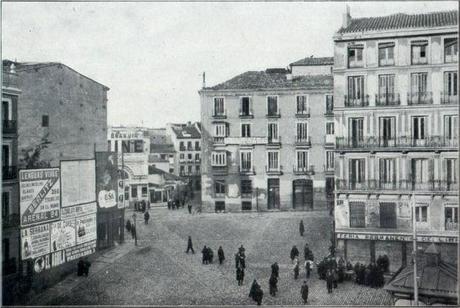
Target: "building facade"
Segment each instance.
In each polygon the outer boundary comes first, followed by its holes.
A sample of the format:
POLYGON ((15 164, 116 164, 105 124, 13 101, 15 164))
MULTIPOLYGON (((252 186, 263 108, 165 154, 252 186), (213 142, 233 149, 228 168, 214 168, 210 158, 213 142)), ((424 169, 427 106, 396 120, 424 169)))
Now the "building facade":
POLYGON ((390 270, 394 272, 411 261, 412 210, 415 203, 415 217, 419 248, 424 249, 432 242, 439 244, 442 259, 457 263, 458 220, 458 11, 414 15, 399 14, 382 17, 352 19, 348 11, 344 16, 343 25, 334 37, 334 82, 335 116, 337 140, 336 151, 336 181, 335 232, 338 252, 353 262, 370 263, 380 255, 387 254, 390 259, 390 270))
MULTIPOLYGON (((204 211, 255 211, 278 210, 319 210, 327 208, 326 195, 326 175, 330 174, 333 182, 333 156, 334 138, 324 139, 327 123, 333 123, 333 118, 325 117, 327 101, 332 104, 332 74, 304 74, 295 76, 291 73, 294 69, 291 65, 291 70, 279 69, 268 69, 264 71, 250 71, 237 76, 221 84, 201 90, 202 157, 210 157, 207 161, 202 160, 202 202, 204 211), (327 154, 325 146, 327 141, 331 142, 331 154, 327 154)), ((317 66, 332 66, 332 58, 322 58, 329 60, 320 61, 317 66)), ((309 67, 308 61, 302 66, 309 67)))

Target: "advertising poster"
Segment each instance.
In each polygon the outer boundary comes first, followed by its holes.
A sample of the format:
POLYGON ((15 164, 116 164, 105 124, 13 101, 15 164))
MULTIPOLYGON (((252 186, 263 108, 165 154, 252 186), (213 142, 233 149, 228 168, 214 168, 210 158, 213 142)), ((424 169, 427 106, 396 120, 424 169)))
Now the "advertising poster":
POLYGON ((62 204, 62 208, 96 201, 95 198, 96 194, 95 181, 95 160, 81 160, 79 161, 61 161, 61 170, 62 204))
POLYGON ((97 215, 94 214, 90 215, 84 216, 76 218, 76 222, 77 234, 76 243, 79 244, 87 242, 94 240, 96 240, 97 236, 96 231, 96 216, 97 215))
POLYGON ((20 223, 21 227, 58 220, 60 217, 60 173, 59 168, 48 168, 46 169, 38 169, 20 170, 19 175, 20 203, 20 215, 21 219, 20 223))
POLYGON ((50 253, 50 224, 44 224, 27 228, 21 229, 21 256, 22 260, 39 257, 50 253))
POLYGON ((51 251, 54 252, 76 245, 76 219, 69 219, 51 223, 51 251))
POLYGON ((85 216, 91 214, 95 214, 97 210, 97 207, 96 202, 90 202, 92 203, 78 205, 70 207, 62 208, 61 213, 61 219, 64 220, 74 218, 81 216, 85 216))
POLYGON ((116 153, 106 152, 96 152, 96 188, 98 199, 98 204, 100 208, 109 208, 117 206, 117 194, 118 176, 117 157, 116 153))
POLYGON ((123 180, 118 180, 118 199, 117 206, 120 210, 121 209, 125 207, 124 196, 124 184, 123 180))
POLYGON ((92 240, 92 241, 79 245, 69 248, 65 250, 66 262, 67 262, 95 253, 96 249, 96 240, 92 240))

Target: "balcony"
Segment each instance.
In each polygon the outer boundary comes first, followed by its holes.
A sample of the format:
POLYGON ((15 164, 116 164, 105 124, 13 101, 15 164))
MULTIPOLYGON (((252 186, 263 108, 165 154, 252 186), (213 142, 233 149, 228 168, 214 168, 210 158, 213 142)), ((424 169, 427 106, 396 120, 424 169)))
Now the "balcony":
POLYGON ((236 145, 245 145, 249 146, 252 145, 264 145, 268 143, 268 138, 266 137, 226 137, 224 143, 227 145, 231 144, 236 145))
POLYGON ((227 175, 228 173, 228 166, 212 166, 212 174, 215 175, 227 175))
POLYGON ((407 95, 407 103, 409 106, 416 105, 424 105, 433 104, 433 101, 432 92, 408 92, 407 95))
POLYGON ((310 117, 310 108, 308 107, 303 110, 297 110, 295 115, 297 119, 298 118, 306 118, 310 117))
POLYGON ((239 111, 239 117, 243 119, 250 119, 254 117, 253 112, 253 110, 251 109, 247 109, 245 110, 240 108, 239 111))
POLYGON ((179 176, 184 177, 193 176, 197 176, 201 175, 200 171, 184 171, 186 170, 179 172, 179 176))
POLYGON ((282 171, 283 169, 281 165, 280 164, 277 168, 268 166, 265 166, 265 170, 268 176, 269 175, 282 175, 282 171))
POLYGON ((458 222, 445 222, 445 230, 448 231, 457 231, 459 230, 458 226, 458 222))
POLYGON ((459 187, 458 183, 454 183, 442 180, 427 180, 429 181, 419 183, 412 180, 387 181, 371 180, 366 180, 359 182, 337 179, 335 182, 337 191, 372 191, 370 192, 379 191, 404 191, 408 192, 412 191, 429 192, 457 192, 459 187))
POLYGON ((350 68, 360 68, 364 67, 363 61, 362 60, 358 61, 359 60, 353 60, 349 59, 348 66, 350 68))
POLYGON ((412 57, 412 65, 416 65, 427 64, 428 62, 426 57, 412 57))
POLYGON ((213 137, 213 143, 216 145, 224 145, 225 143, 225 139, 227 138, 223 137, 213 137))
POLYGON ((3 166, 2 171, 2 179, 5 180, 12 180, 17 178, 17 166, 3 166))
POLYGON ((267 140, 267 145, 269 145, 280 146, 281 144, 281 136, 276 137, 278 138, 270 137, 268 137, 267 140))
POLYGON ((17 122, 14 120, 3 120, 3 133, 6 134, 13 134, 17 133, 17 122))
POLYGON ((376 106, 399 106, 400 104, 400 94, 398 93, 392 93, 390 94, 376 94, 375 97, 375 102, 376 106))
POLYGON ((201 147, 199 146, 197 147, 195 147, 195 151, 201 151, 201 147))
POLYGON ((458 95, 453 95, 443 92, 441 92, 441 104, 458 104, 458 95))
POLYGON ((218 112, 214 111, 212 115, 212 118, 217 119, 226 119, 227 117, 226 110, 222 111, 224 112, 218 112))
POLYGON ((325 143, 326 145, 335 146, 336 140, 336 139, 335 135, 331 134, 327 134, 326 136, 325 134, 325 143))
POLYGON ((181 151, 186 151, 186 147, 184 146, 180 146, 179 149, 181 151))
POLYGON ((19 86, 19 78, 17 74, 16 73, 12 73, 7 71, 3 71, 2 78, 3 76, 3 81, 2 85, 3 87, 12 88, 18 88, 19 86))
POLYGON ((353 98, 346 95, 344 95, 344 101, 345 107, 368 107, 369 105, 369 95, 366 95, 360 98, 353 98))
POLYGON ((373 149, 392 150, 396 150, 424 148, 458 148, 458 138, 450 138, 450 139, 440 136, 427 136, 423 139, 417 139, 407 136, 399 137, 390 139, 386 138, 376 137, 349 138, 339 137, 336 138, 336 148, 339 150, 365 150, 369 151, 373 149))
POLYGON ((19 226, 20 221, 19 217, 20 218, 19 214, 15 213, 7 216, 3 216, 2 219, 2 227, 5 228, 13 228, 19 226))
POLYGON ((3 260, 2 265, 2 275, 4 276, 16 273, 17 271, 17 265, 16 258, 10 258, 6 260, 3 260))
POLYGON ((277 111, 272 111, 267 113, 266 117, 269 118, 280 118, 281 116, 280 112, 280 108, 279 107, 277 111))
POLYGON ((311 166, 294 166, 293 169, 293 173, 296 175, 313 175, 315 174, 315 170, 313 165, 309 165, 311 166))
POLYGON ((305 137, 303 136, 296 136, 295 139, 295 145, 298 146, 311 146, 310 137, 310 136, 305 137))
POLYGON ((255 169, 254 167, 244 168, 240 166, 238 166, 238 171, 240 175, 253 175, 257 174, 255 173, 255 169))

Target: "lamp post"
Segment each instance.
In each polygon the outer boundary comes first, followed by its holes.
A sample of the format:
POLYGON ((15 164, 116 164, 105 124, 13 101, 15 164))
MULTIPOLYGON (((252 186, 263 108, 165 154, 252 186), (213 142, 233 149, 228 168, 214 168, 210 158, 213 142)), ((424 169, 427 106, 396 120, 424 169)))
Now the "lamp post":
POLYGON ((135 246, 137 246, 137 235, 136 220, 136 213, 133 213, 132 217, 134 222, 134 227, 135 233, 134 231, 135 246))

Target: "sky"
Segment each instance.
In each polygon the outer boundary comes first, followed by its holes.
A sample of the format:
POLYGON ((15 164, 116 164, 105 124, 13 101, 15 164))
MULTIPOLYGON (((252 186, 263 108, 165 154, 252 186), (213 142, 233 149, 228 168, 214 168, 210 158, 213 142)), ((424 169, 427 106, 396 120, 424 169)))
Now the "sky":
POLYGON ((194 2, 90 2, 42 3, 2 2, 2 58, 26 62, 60 62, 109 87, 108 98, 108 125, 132 125, 154 127, 164 127, 166 123, 181 123, 200 120, 200 99, 197 91, 202 88, 202 73, 206 71, 206 85, 211 86, 225 81, 248 70, 262 70, 272 67, 285 67, 297 60, 310 56, 333 56, 333 35, 340 28, 345 7, 349 5, 352 17, 380 16, 398 13, 421 13, 433 11, 458 9, 458 2, 417 2, 194 2))

